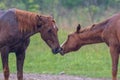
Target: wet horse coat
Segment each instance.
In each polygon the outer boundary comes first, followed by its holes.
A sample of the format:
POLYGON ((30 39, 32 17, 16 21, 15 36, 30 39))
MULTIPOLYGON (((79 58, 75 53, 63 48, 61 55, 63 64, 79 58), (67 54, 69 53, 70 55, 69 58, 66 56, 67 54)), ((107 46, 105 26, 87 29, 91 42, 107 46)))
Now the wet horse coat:
POLYGON ((59 49, 59 44, 57 36, 57 32, 58 30, 55 24, 55 22, 51 17, 47 17, 45 16, 39 15, 35 13, 30 12, 16 9, 11 9, 4 11, 0 11, 0 49, 1 55, 3 66, 3 68, 5 80, 8 80, 9 76, 8 58, 8 54, 11 52, 15 52, 16 56, 17 64, 17 74, 18 80, 23 80, 23 65, 25 57, 25 52, 27 47, 28 47, 30 40, 30 36, 31 36, 36 33, 41 33, 41 36, 44 41, 50 46, 54 53, 57 53, 59 49))
POLYGON ((69 35, 67 40, 63 43, 61 47, 62 47, 63 51, 62 49, 61 54, 64 55, 64 54, 69 52, 78 50, 81 47, 85 45, 97 43, 100 43, 105 42, 108 46, 110 50, 112 61, 112 80, 117 80, 117 75, 118 63, 120 51, 120 13, 118 14, 117 14, 102 22, 95 24, 94 24, 90 27, 88 27, 84 29, 81 30, 81 28, 79 24, 76 31, 76 32, 73 33, 69 35))

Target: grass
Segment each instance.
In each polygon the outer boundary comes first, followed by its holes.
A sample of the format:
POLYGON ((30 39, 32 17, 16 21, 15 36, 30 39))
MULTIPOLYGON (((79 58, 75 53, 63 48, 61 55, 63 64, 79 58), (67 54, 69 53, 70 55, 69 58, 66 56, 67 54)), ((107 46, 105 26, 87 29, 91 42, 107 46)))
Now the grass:
MULTIPOLYGON (((31 37, 31 42, 28 48, 26 53, 26 57, 24 67, 24 72, 27 73, 37 73, 52 74, 56 74, 65 73, 65 74, 81 76, 88 77, 105 77, 110 78, 111 76, 111 58, 109 52, 109 51, 106 45, 102 43, 102 44, 91 45, 82 47, 79 51, 69 53, 64 56, 59 55, 61 54, 53 55, 50 49, 40 37, 40 35, 38 34, 34 35, 36 36, 31 37)), ((16 73, 16 63, 15 54, 10 54, 9 59, 10 70, 12 73, 16 73)), ((66 30, 60 29, 59 34, 59 39, 61 44, 64 40, 65 40, 67 36, 69 31, 67 32, 66 30)), ((1 59, 0 60, 0 72, 2 72, 2 68, 1 59)), ((118 75, 120 78, 120 64, 119 67, 118 75)))

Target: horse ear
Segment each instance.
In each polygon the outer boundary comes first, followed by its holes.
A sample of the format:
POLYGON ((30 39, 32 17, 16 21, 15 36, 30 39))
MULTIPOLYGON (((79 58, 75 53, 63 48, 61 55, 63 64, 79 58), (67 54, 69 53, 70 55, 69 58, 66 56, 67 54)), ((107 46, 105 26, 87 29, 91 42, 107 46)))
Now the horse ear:
POLYGON ((41 21, 42 20, 42 16, 38 15, 37 14, 37 19, 41 21))
POLYGON ((92 27, 95 27, 96 24, 93 24, 92 27))
POLYGON ((78 34, 81 28, 81 25, 79 23, 76 30, 76 31, 78 34))
POLYGON ((42 23, 42 16, 38 15, 37 14, 37 19, 38 21, 37 26, 40 27, 41 27, 42 23))

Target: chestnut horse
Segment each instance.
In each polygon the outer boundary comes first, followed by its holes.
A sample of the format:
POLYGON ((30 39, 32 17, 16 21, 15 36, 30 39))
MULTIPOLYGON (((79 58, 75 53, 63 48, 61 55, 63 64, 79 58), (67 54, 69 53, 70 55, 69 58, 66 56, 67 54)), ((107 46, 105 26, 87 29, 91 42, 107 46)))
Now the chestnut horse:
POLYGON ((81 30, 81 28, 79 24, 75 32, 69 35, 68 34, 68 39, 61 45, 62 49, 61 54, 64 55, 64 54, 69 52, 78 50, 81 47, 85 45, 97 43, 101 43, 103 42, 107 44, 110 50, 112 61, 112 80, 117 80, 117 77, 118 63, 120 51, 120 13, 118 14, 117 14, 104 21, 97 24, 93 24, 92 26, 81 30))
POLYGON ((58 53, 60 49, 59 41, 58 40, 57 33, 58 29, 54 20, 54 19, 51 18, 53 17, 49 17, 30 12, 17 9, 8 9, 10 10, 2 11, 1 9, 0 14, 0 49, 2 61, 3 66, 4 78, 6 80, 10 79, 9 78, 9 71, 8 60, 8 56, 10 52, 15 52, 16 56, 17 70, 17 76, 18 80, 23 80, 23 67, 25 56, 25 52, 27 47, 28 47, 30 40, 30 36, 34 35, 32 34, 40 33, 42 38, 48 45, 52 50, 53 53, 58 53))

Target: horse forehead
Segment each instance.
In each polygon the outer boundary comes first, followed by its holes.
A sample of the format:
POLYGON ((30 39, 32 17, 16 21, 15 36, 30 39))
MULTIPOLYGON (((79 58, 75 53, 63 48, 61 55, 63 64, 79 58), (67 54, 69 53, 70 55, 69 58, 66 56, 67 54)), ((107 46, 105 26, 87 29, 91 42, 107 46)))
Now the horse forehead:
POLYGON ((56 29, 57 29, 57 27, 55 23, 48 23, 47 27, 49 28, 56 29))
POLYGON ((55 24, 53 24, 53 27, 54 29, 57 28, 55 24))
POLYGON ((50 20, 49 24, 51 25, 52 24, 51 28, 52 26, 55 30, 57 27, 55 20, 51 17, 48 17, 49 22, 50 20))
POLYGON ((57 27, 56 23, 52 21, 52 25, 55 30, 57 27))

